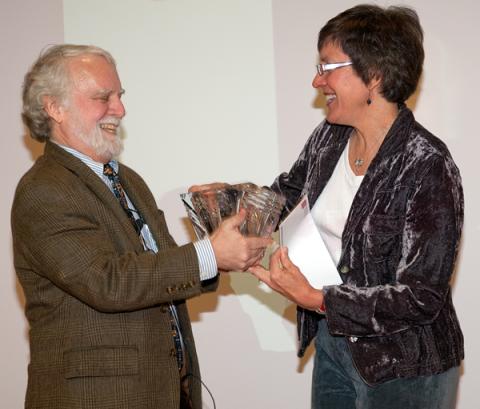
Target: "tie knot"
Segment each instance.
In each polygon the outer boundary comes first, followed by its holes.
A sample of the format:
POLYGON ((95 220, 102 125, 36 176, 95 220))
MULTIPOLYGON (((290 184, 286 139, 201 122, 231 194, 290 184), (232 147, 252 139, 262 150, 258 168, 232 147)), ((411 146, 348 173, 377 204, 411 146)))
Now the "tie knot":
POLYGON ((111 177, 116 175, 116 173, 112 166, 108 163, 107 162, 104 166, 103 172, 106 176, 111 177))

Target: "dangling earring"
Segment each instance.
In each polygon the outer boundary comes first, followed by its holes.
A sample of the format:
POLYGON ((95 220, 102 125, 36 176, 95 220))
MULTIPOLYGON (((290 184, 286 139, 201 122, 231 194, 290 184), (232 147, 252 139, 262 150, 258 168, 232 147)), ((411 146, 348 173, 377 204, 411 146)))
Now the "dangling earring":
POLYGON ((371 90, 369 90, 369 95, 367 101, 366 100, 367 105, 371 105, 372 102, 371 97, 371 90))

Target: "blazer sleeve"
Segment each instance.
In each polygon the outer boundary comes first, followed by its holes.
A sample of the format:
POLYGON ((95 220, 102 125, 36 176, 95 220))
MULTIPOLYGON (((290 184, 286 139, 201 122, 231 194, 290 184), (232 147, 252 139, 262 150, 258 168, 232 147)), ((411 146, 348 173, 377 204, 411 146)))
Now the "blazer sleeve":
POLYGON ((197 254, 192 244, 177 247, 168 232, 162 212, 158 214, 157 221, 162 227, 165 239, 169 244, 156 253, 140 251, 125 231, 125 226, 110 214, 97 196, 85 191, 89 187, 79 184, 72 186, 72 180, 48 180, 31 178, 21 182, 16 193, 12 210, 12 228, 16 269, 20 272, 31 272, 31 277, 37 276, 45 279, 39 289, 39 298, 51 291, 51 284, 95 309, 104 312, 132 311, 168 302, 189 298, 200 293, 203 289, 199 279, 197 254))

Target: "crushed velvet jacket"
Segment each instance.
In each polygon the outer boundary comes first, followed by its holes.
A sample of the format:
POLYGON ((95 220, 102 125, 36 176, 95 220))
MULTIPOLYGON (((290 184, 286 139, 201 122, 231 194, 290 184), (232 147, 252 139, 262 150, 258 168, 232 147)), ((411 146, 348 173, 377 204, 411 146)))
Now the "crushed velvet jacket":
MULTIPOLYGON (((324 288, 327 324, 331 335, 346 336, 357 370, 366 382, 373 385, 397 377, 409 377, 434 374, 459 365, 464 356, 463 337, 452 302, 449 282, 453 272, 463 221, 463 194, 459 172, 444 144, 416 122, 410 110, 402 105, 398 116, 371 164, 353 201, 342 237, 342 254, 337 268, 344 284, 324 288)), ((273 189, 287 196, 286 212, 292 209, 303 195, 307 194, 312 207, 326 185, 353 129, 324 122, 312 134, 290 172, 281 174, 274 182, 273 189)), ((299 357, 316 334, 319 316, 313 312, 298 308, 297 322, 300 341, 299 357)))

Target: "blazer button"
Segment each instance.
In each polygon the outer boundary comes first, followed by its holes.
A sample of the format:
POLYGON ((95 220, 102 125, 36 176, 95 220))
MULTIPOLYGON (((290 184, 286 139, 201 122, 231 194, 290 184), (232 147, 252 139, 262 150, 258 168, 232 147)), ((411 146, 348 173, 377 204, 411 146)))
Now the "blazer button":
POLYGON ((340 272, 344 274, 348 273, 350 270, 351 269, 347 266, 345 265, 340 268, 340 272))
POLYGON ((171 350, 170 348, 170 357, 175 357, 176 355, 176 351, 173 347, 171 350))

